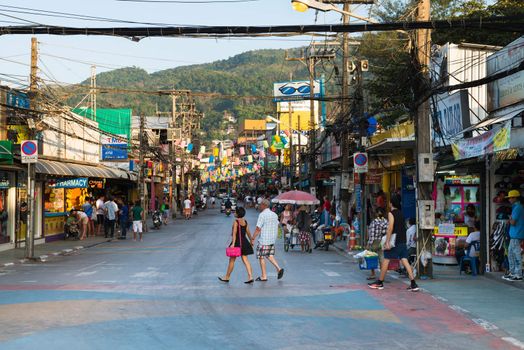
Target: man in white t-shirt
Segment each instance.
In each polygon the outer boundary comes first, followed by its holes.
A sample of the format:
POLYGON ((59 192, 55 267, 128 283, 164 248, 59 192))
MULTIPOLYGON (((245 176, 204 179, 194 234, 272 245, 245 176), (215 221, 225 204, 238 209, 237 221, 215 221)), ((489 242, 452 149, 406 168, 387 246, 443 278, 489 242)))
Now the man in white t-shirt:
POLYGON ((474 231, 469 234, 465 241, 463 240, 457 240, 456 245, 456 251, 455 255, 458 263, 460 264, 462 257, 466 255, 469 248, 469 256, 474 257, 478 257, 479 253, 476 249, 474 242, 480 242, 480 221, 475 221, 474 226, 474 231))
POLYGON ((102 194, 96 202, 96 206, 97 224, 97 235, 101 235, 101 230, 105 223, 105 198, 102 194))
POLYGON ((191 201, 188 196, 184 201, 184 213, 187 221, 188 220, 189 220, 191 216, 191 210, 192 208, 191 201))

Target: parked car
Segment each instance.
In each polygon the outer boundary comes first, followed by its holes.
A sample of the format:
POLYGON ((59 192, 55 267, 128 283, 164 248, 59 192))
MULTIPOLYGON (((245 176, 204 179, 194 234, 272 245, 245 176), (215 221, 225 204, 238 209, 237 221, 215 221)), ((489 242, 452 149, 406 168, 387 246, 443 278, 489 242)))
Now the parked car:
POLYGON ((227 200, 229 198, 232 204, 232 211, 236 211, 237 205, 237 200, 234 198, 226 197, 221 200, 221 205, 220 210, 221 212, 225 212, 225 203, 227 200))

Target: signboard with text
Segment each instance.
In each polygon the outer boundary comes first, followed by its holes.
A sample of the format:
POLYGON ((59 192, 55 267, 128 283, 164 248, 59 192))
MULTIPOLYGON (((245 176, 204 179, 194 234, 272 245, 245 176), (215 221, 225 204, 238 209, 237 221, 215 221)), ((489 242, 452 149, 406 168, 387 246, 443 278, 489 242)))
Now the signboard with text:
POLYGON ((364 173, 368 172, 368 158, 367 153, 355 153, 353 157, 354 163, 354 172, 357 173, 364 173))
POLYGON ((117 137, 105 136, 101 136, 102 149, 101 156, 103 160, 128 160, 128 154, 127 135, 117 135, 117 137))
POLYGON ((37 141, 35 140, 26 140, 21 143, 21 159, 22 163, 36 163, 38 160, 38 150, 37 141))
POLYGON ((48 186, 51 188, 87 188, 88 186, 88 178, 73 178, 69 179, 64 179, 48 180, 48 186))

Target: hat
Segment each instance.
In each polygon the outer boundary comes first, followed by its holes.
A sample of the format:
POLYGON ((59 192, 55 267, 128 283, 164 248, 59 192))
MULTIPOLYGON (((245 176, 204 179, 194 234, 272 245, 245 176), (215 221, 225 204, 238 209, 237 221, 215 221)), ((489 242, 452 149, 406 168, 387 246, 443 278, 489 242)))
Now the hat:
POLYGON ((521 196, 520 192, 517 190, 511 190, 506 198, 516 198, 521 196))

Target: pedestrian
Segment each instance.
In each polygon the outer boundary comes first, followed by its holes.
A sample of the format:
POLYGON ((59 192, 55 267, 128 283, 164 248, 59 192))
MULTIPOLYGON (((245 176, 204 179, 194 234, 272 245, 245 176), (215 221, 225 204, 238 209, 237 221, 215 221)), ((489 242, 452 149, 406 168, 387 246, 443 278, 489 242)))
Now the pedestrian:
POLYGON ((412 257, 410 256, 416 255, 417 238, 416 233, 416 222, 415 218, 409 218, 408 221, 409 226, 406 232, 407 238, 407 240, 408 256, 412 257))
POLYGON ((144 210, 141 206, 141 204, 140 200, 137 200, 131 211, 132 215, 133 225, 133 241, 136 241, 137 237, 137 233, 139 233, 140 241, 142 241, 143 224, 144 218, 144 210))
POLYGON ((96 202, 97 225, 97 235, 101 234, 102 227, 104 227, 104 232, 105 230, 105 198, 102 194, 96 202))
POLYGON ((164 198, 163 203, 161 206, 162 220, 164 225, 167 225, 170 211, 169 202, 167 198, 164 198))
POLYGON ((324 196, 323 199, 323 210, 326 210, 328 213, 329 215, 331 212, 331 206, 332 206, 330 201, 329 200, 327 196, 324 196))
POLYGON ((128 227, 129 213, 129 208, 124 199, 120 201, 119 216, 120 234, 119 239, 124 240, 126 239, 127 231, 128 227))
POLYGON ((74 209, 72 209, 70 213, 76 220, 77 223, 80 227, 80 240, 85 240, 87 235, 89 217, 87 216, 85 212, 74 209))
POLYGON ((383 283, 388 269, 390 259, 400 259, 408 274, 410 281, 410 285, 407 289, 414 292, 419 291, 419 288, 415 281, 412 269, 408 261, 408 257, 405 220, 401 211, 401 205, 400 196, 393 194, 391 195, 390 204, 391 210, 388 214, 388 227, 384 245, 383 247, 384 255, 384 259, 381 265, 380 277, 374 282, 368 284, 369 287, 373 289, 383 289, 384 287, 383 283), (391 238, 394 233, 396 236, 393 248, 392 246, 391 238))
POLYGON ((114 238, 115 225, 117 216, 118 214, 118 207, 111 196, 108 196, 108 200, 104 203, 106 220, 105 231, 105 238, 109 238, 108 237, 109 234, 110 238, 114 238))
POLYGON ((311 223, 311 218, 307 211, 306 206, 302 205, 299 209, 298 214, 296 220, 299 231, 299 240, 301 247, 302 252, 306 251, 305 250, 306 243, 310 244, 309 245, 309 250, 311 250, 312 245, 311 236, 309 231, 311 223))
POLYGON ((524 209, 520 201, 520 192, 516 190, 510 190, 507 197, 512 205, 512 212, 509 221, 510 226, 509 231, 510 241, 508 251, 509 273, 504 275, 503 278, 508 281, 523 281, 522 272, 522 259, 521 244, 524 239, 524 209))
POLYGON ((215 208, 215 201, 216 201, 214 196, 212 196, 211 199, 211 207, 214 208, 215 208))
MULTIPOLYGON (((237 218, 233 224, 232 231, 232 240, 229 247, 241 247, 241 258, 248 274, 248 280, 243 283, 250 284, 254 282, 252 275, 252 268, 247 256, 254 254, 251 242, 252 238, 247 222, 244 218, 246 212, 244 208, 240 207, 235 212, 236 219, 237 218)), ((223 282, 229 282, 231 274, 234 268, 236 257, 230 257, 225 277, 218 277, 219 280, 223 282)))
POLYGON ((275 252, 275 244, 278 234, 278 227, 279 223, 277 214, 269 209, 270 203, 268 199, 263 199, 260 204, 259 210, 261 211, 258 218, 256 229, 252 238, 252 244, 254 244, 255 239, 259 236, 257 248, 257 257, 259 261, 261 269, 261 276, 256 279, 258 281, 267 281, 266 263, 264 259, 268 259, 272 265, 276 268, 278 279, 282 278, 284 273, 284 269, 280 268, 274 256, 275 252))
POLYGON ((189 197, 187 197, 184 201, 184 212, 186 220, 189 220, 191 217, 191 201, 189 197))
POLYGON ((189 198, 191 203, 190 218, 191 218, 194 212, 195 206, 195 198, 193 194, 191 194, 189 198))
POLYGON ((82 206, 82 211, 86 214, 88 218, 87 237, 92 236, 94 236, 95 232, 94 223, 92 219, 94 209, 92 203, 91 197, 87 196, 85 198, 85 202, 82 206))
MULTIPOLYGON (((379 261, 382 262, 383 258, 382 250, 380 246, 381 240, 383 236, 387 234, 388 225, 388 221, 385 217, 385 210, 378 206, 375 210, 375 218, 369 226, 368 230, 368 234, 367 249, 378 254, 379 256, 379 261)), ((371 269, 370 276, 366 279, 371 280, 376 279, 375 269, 371 269)))

